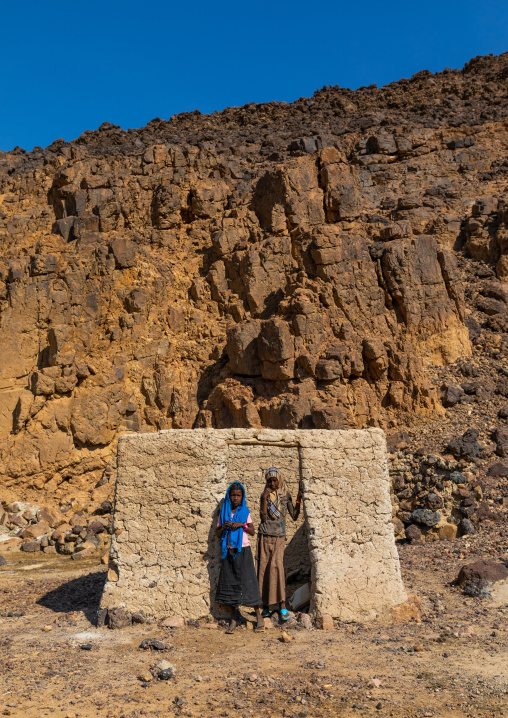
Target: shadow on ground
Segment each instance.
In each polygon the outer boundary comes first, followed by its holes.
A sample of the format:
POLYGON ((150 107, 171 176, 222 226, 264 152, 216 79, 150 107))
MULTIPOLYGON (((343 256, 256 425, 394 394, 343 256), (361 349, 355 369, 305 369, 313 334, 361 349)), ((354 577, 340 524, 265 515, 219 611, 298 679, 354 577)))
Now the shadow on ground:
POLYGON ((38 600, 36 603, 57 613, 66 613, 74 611, 82 611, 91 624, 96 624, 98 610, 103 588, 107 578, 107 572, 99 571, 73 579, 48 592, 38 600))

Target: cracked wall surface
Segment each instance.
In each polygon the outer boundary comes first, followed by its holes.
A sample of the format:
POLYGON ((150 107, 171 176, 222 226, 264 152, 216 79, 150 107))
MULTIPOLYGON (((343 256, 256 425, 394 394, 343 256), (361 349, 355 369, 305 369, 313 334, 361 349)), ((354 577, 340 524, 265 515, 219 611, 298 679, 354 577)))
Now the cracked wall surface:
MULTIPOLYGON (((347 620, 368 620, 405 601, 392 525, 385 440, 382 430, 327 431, 323 430, 204 429, 200 430, 175 430, 122 436, 119 443, 114 536, 111 549, 110 568, 100 607, 105 608, 122 607, 157 617, 172 615, 199 619, 214 609, 213 598, 220 565, 215 529, 220 503, 230 482, 237 479, 244 483, 255 528, 259 523, 258 501, 263 485, 263 470, 274 464, 282 470, 294 496, 301 476, 303 481, 305 522, 289 522, 285 564, 288 571, 307 566, 310 558, 312 569, 312 612, 347 620)), ((255 553, 255 538, 250 542, 255 553)))
POLYGON ((403 603, 407 598, 401 579, 399 562, 391 520, 391 508, 385 438, 382 430, 372 429, 360 431, 345 431, 311 432, 314 436, 302 446, 302 476, 305 488, 304 501, 312 566, 312 592, 311 611, 316 614, 327 614, 344 621, 372 620, 389 608, 403 603))

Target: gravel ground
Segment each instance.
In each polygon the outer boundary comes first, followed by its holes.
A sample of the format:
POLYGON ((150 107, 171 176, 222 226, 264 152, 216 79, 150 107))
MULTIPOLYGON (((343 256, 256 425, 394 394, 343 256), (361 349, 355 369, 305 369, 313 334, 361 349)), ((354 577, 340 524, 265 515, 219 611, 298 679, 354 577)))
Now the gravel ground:
POLYGON ((127 718, 142 716, 284 716, 288 718, 377 715, 381 718, 504 716, 508 714, 508 603, 468 597, 451 584, 461 566, 478 558, 508 559, 497 526, 478 535, 452 541, 414 545, 398 545, 406 587, 423 601, 422 621, 403 624, 338 625, 333 631, 287 629, 290 642, 283 642, 280 628, 256 634, 244 627, 231 636, 222 629, 190 626, 174 630, 145 624, 118 631, 95 628, 94 618, 105 577, 104 569, 93 557, 79 567, 64 557, 45 558, 12 554, 0 571, 0 638, 2 669, 0 679, 0 715, 39 718, 43 716, 127 718), (146 680, 148 670, 164 659, 176 666, 176 675, 171 680, 146 680), (163 651, 144 651, 138 647, 144 638, 161 638, 168 647, 163 651))

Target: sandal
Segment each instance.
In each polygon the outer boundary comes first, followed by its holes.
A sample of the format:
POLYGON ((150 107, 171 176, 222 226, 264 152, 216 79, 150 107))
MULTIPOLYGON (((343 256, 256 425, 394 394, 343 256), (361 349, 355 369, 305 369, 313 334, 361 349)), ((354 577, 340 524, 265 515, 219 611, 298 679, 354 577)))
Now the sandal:
POLYGON ((254 628, 254 632, 256 633, 260 633, 265 631, 265 626, 257 626, 257 624, 254 628))
POLYGON ((228 627, 225 632, 225 634, 233 634, 235 632, 236 628, 236 626, 232 627, 228 627))
POLYGON ((264 608, 261 614, 263 618, 270 618, 273 612, 269 609, 268 608, 264 608))
POLYGON ((284 622, 286 622, 290 617, 289 613, 287 609, 280 609, 279 612, 280 619, 284 622))

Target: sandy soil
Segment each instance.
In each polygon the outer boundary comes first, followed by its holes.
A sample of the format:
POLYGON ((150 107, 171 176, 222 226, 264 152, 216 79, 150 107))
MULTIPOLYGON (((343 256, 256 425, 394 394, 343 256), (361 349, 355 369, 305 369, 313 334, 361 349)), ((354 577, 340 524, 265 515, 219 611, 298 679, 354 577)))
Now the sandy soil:
POLYGON ((245 628, 226 636, 223 629, 191 626, 169 630, 152 623, 115 631, 94 627, 94 618, 105 577, 104 569, 95 558, 79 565, 67 558, 8 554, 8 564, 0 569, 0 714, 28 718, 47 716, 114 718, 136 718, 142 716, 275 716, 316 718, 325 716, 434 717, 447 716, 451 718, 508 716, 508 603, 468 598, 450 583, 462 565, 481 557, 507 558, 501 541, 484 536, 420 546, 399 545, 406 587, 421 597, 423 609, 422 623, 353 625, 342 624, 332 631, 287 629, 292 641, 283 643, 279 627, 258 635, 245 628), (146 685, 138 678, 163 659, 176 665, 177 676, 167 681, 154 680, 146 685), (144 651, 138 647, 146 637, 161 638, 173 646, 167 651, 144 651))

